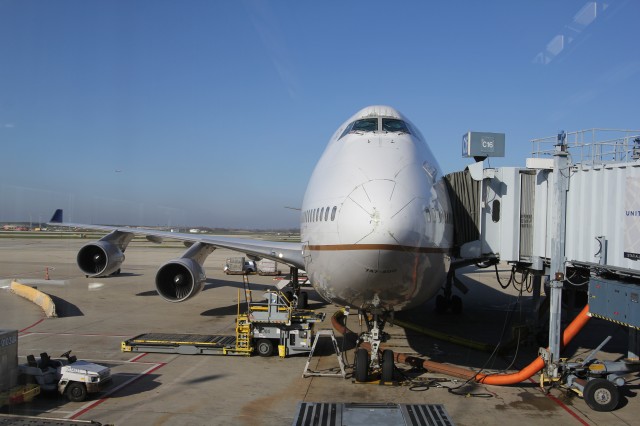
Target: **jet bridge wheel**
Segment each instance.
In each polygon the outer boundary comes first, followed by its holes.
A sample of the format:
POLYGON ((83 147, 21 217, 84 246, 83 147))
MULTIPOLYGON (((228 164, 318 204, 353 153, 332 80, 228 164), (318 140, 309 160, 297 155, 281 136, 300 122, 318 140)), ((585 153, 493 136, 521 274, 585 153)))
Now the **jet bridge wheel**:
POLYGON ((356 381, 361 382, 365 382, 368 380, 369 366, 370 363, 368 351, 363 348, 359 348, 356 352, 355 365, 355 377, 356 381))
POLYGON ((614 383, 602 378, 596 378, 588 381, 585 386, 583 392, 584 399, 588 406, 595 411, 606 412, 612 411, 618 406, 620 397, 619 389, 614 383))

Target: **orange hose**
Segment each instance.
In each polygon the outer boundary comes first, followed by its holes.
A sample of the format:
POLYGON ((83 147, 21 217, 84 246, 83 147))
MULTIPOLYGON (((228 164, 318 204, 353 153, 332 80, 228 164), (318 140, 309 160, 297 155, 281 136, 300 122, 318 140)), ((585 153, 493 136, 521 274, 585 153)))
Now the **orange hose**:
MULTIPOLYGON (((544 367, 544 361, 541 357, 537 357, 531 364, 516 373, 502 374, 475 374, 471 370, 447 364, 425 360, 406 354, 396 353, 393 358, 396 362, 408 364, 412 366, 421 366, 427 370, 441 373, 460 378, 475 380, 476 382, 493 385, 507 385, 519 383, 530 378, 544 367)), ((588 314, 590 305, 586 305, 583 309, 569 325, 564 331, 562 344, 566 346, 584 326, 590 318, 588 314)), ((351 331, 339 321, 342 315, 339 310, 332 318, 332 324, 335 330, 344 336, 351 331)), ((361 346, 371 351, 371 346, 364 342, 361 346)))
MULTIPOLYGON (((474 378, 477 382, 494 385, 506 385, 519 383, 530 378, 544 367, 544 360, 539 355, 535 360, 526 367, 518 372, 509 374, 501 374, 491 375, 477 374, 474 378)), ((590 318, 588 314, 590 305, 586 305, 583 309, 569 325, 565 330, 563 334, 562 345, 566 346, 584 326, 590 318)))

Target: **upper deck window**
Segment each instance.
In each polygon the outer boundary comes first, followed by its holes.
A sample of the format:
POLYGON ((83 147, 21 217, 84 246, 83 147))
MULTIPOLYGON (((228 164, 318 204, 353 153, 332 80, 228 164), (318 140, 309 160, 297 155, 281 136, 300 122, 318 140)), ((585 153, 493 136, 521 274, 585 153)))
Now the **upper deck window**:
POLYGON ((363 133, 368 132, 378 131, 378 118, 368 118, 364 119, 357 120, 349 124, 345 129, 341 135, 339 139, 345 136, 346 134, 359 132, 363 133))
POLYGON ((390 118, 382 118, 382 130, 387 132, 402 133, 411 133, 407 125, 404 121, 398 119, 390 118))

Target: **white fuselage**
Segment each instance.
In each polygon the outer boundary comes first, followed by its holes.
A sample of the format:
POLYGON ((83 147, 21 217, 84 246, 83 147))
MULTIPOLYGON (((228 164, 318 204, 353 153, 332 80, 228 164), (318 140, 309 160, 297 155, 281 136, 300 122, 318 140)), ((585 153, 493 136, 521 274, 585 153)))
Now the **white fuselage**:
POLYGON ((392 107, 373 106, 362 109, 339 128, 329 142, 310 179, 302 206, 301 235, 305 268, 316 291, 333 304, 376 310, 400 310, 419 305, 435 295, 443 284, 446 276, 446 258, 452 246, 453 232, 449 202, 439 166, 418 130, 392 107))

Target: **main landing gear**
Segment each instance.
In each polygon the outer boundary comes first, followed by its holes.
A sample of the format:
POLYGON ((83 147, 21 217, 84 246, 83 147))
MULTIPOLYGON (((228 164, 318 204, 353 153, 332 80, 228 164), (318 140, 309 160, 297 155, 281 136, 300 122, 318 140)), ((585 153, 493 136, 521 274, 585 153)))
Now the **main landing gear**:
POLYGON ((383 313, 361 314, 366 323, 368 331, 363 333, 359 339, 358 347, 355 354, 354 377, 357 382, 365 382, 369 381, 369 377, 375 373, 379 374, 382 383, 392 383, 394 379, 394 355, 392 350, 386 349, 380 353, 380 345, 389 338, 383 331, 389 313, 385 312, 383 313), (364 346, 370 347, 370 352, 364 346))
POLYGON ((458 296, 453 294, 452 289, 454 285, 463 294, 467 293, 468 289, 461 280, 456 277, 456 271, 461 268, 474 264, 480 266, 477 262, 482 261, 482 268, 494 265, 497 262, 496 259, 472 259, 470 260, 464 260, 453 262, 450 265, 444 288, 444 294, 436 296, 436 312, 439 314, 445 314, 448 310, 457 315, 462 313, 463 307, 462 299, 458 296))
POLYGON ((292 306, 300 309, 304 309, 308 308, 308 293, 304 291, 301 291, 301 285, 299 281, 298 273, 298 269, 294 267, 290 267, 290 275, 291 279, 290 284, 292 290, 286 291, 285 296, 292 306))

